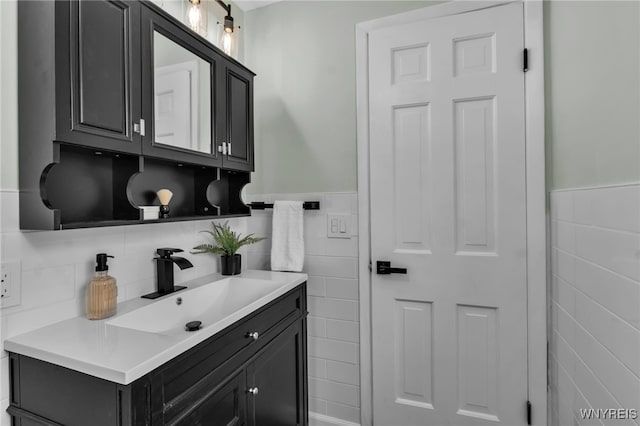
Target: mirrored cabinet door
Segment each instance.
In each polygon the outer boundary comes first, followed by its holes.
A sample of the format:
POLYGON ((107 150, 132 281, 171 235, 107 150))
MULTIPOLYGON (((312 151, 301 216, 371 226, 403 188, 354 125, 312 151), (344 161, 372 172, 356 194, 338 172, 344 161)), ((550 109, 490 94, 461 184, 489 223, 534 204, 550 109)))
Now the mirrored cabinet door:
POLYGON ((221 156, 216 147, 216 135, 221 131, 219 122, 216 118, 215 100, 218 93, 217 74, 221 72, 221 56, 187 30, 177 27, 150 8, 142 7, 142 83, 143 91, 142 114, 144 121, 144 131, 142 151, 143 155, 211 166, 221 166, 221 156))

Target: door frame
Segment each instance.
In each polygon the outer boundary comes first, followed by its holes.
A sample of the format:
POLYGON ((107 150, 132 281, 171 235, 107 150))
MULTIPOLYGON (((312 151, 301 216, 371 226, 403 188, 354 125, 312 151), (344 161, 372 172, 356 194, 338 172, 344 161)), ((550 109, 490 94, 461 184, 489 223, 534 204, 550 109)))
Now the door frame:
POLYGON ((542 426, 547 424, 547 256, 547 237, 545 163, 543 4, 541 0, 453 1, 357 24, 356 29, 356 75, 358 203, 360 326, 360 364, 361 426, 373 426, 371 298, 371 273, 369 269, 371 257, 369 149, 368 42, 369 32, 382 28, 445 16, 459 14, 515 2, 522 2, 524 12, 524 42, 529 54, 529 68, 525 75, 525 123, 527 246, 527 330, 528 398, 532 405, 532 425, 542 426))

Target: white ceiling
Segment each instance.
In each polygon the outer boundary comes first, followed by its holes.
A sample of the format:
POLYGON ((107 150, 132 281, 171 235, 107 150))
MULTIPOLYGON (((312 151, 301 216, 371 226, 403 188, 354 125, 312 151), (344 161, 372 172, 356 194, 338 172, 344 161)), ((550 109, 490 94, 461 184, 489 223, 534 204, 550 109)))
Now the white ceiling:
POLYGON ((244 11, 246 11, 262 7, 274 3, 281 1, 282 0, 234 0, 234 4, 244 11))

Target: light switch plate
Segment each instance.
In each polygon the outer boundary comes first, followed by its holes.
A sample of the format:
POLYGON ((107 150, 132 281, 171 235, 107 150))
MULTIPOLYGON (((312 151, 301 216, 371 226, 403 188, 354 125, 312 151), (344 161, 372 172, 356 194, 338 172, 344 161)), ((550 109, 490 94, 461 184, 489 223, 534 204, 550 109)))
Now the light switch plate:
POLYGON ((327 236, 330 238, 351 238, 351 215, 343 214, 327 214, 327 236))

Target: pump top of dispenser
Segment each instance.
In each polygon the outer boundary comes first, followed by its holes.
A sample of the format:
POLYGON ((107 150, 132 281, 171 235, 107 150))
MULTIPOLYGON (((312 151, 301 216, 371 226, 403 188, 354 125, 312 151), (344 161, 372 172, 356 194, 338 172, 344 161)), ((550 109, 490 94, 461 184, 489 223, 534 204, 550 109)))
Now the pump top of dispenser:
POLYGON ((96 266, 95 270, 96 272, 103 271, 107 271, 108 269, 107 261, 108 259, 106 258, 114 258, 114 256, 108 255, 105 253, 100 253, 96 255, 96 266))

